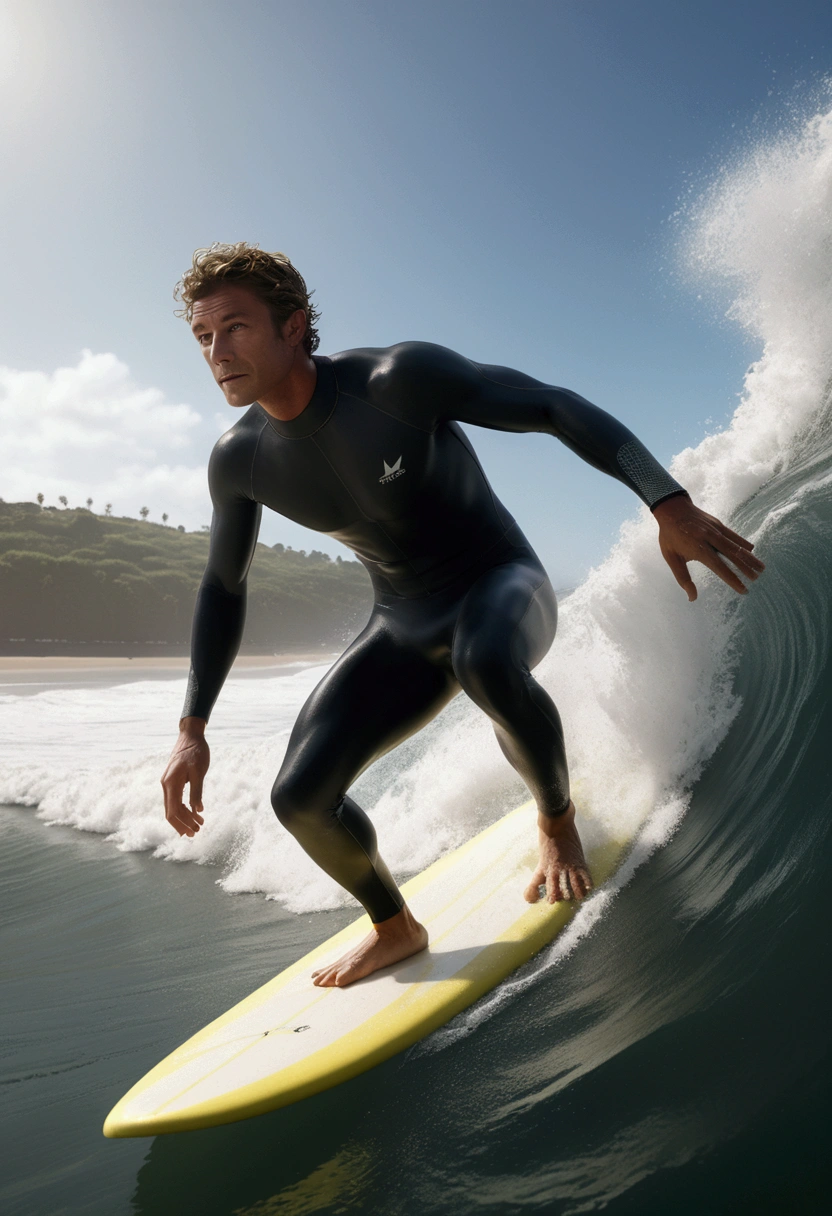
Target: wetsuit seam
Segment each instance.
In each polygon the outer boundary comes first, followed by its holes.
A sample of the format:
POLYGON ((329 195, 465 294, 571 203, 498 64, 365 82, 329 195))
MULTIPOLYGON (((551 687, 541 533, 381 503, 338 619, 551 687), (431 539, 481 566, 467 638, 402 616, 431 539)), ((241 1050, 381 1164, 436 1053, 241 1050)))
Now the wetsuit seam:
MULTIPOLYGON (((348 834, 366 858, 376 878, 382 887, 392 900, 396 904, 396 899, 388 889, 378 873, 375 863, 371 858, 366 849, 352 831, 348 824, 344 822, 343 817, 338 812, 338 807, 333 813, 333 817, 338 823, 348 834)), ((339 807, 343 808, 344 796, 339 801, 339 807)))
MULTIPOLYGON (((290 440, 300 440, 314 437, 331 419, 337 407, 341 393, 337 376, 333 367, 333 375, 335 382, 335 397, 331 408, 326 417, 311 431, 307 434, 297 436, 284 434, 274 425, 268 411, 262 410, 266 416, 266 425, 270 425, 275 432, 283 439, 290 440)), ((302 417, 303 410, 297 417, 302 417)), ((263 409, 262 404, 259 408, 263 409)))
MULTIPOLYGON (((521 628, 531 608, 538 590, 542 587, 548 577, 545 572, 539 583, 533 586, 526 609, 512 632, 509 642, 509 653, 511 654, 513 650, 513 646, 518 632, 521 628)), ((530 669, 526 668, 527 675, 531 675, 530 669)))
MULTIPOLYGON (((548 577, 544 570, 544 576, 532 591, 526 609, 512 632, 509 644, 509 655, 514 658, 513 649, 517 636, 534 602, 536 594, 544 584, 548 577)), ((527 665, 518 663, 518 665, 524 673, 522 682, 523 688, 523 695, 527 702, 534 702, 529 683, 535 683, 534 677, 527 665)), ((565 813, 568 809, 570 800, 567 800, 567 804, 561 811, 552 813, 550 817, 555 818, 565 813)))
POLYGON ((251 499, 256 502, 257 501, 254 486, 254 478, 256 461, 262 437, 268 425, 268 418, 265 418, 262 425, 256 441, 250 468, 250 481, 251 499))
POLYGON ((424 434, 432 434, 436 431, 436 426, 430 427, 421 427, 417 424, 405 418, 403 418, 364 398, 355 393, 344 390, 343 396, 351 398, 382 414, 386 417, 390 418, 424 434))
MULTIPOLYGON (((544 569, 540 582, 533 587, 526 609, 512 633, 509 643, 509 651, 510 653, 515 635, 530 610, 534 597, 546 581, 548 577, 544 569)), ((501 565, 509 564, 509 561, 504 563, 498 563, 482 571, 459 599, 464 599, 480 579, 501 565)), ((451 655, 453 655, 460 618, 462 614, 458 610, 454 623, 450 645, 451 655)), ((519 560, 513 557, 510 561, 519 560)))
POLYGON ((317 450, 332 472, 336 479, 343 488, 355 508, 359 512, 359 517, 370 522, 375 522, 362 508, 356 499, 350 488, 341 476, 340 472, 330 459, 326 452, 314 435, 309 436, 317 450))
POLYGON ((541 388, 548 389, 555 387, 541 383, 536 385, 514 385, 504 382, 498 380, 485 374, 482 370, 481 366, 469 360, 472 364, 472 366, 476 367, 483 379, 490 383, 503 387, 509 388, 513 391, 540 391, 541 388))
MULTIPOLYGON (((497 505, 497 500, 492 487, 488 479, 476 454, 472 448, 470 453, 473 459, 479 474, 485 487, 488 491, 494 515, 498 525, 502 523, 497 505)), ((467 450, 458 433, 449 427, 450 433, 461 446, 467 451, 467 450)), ((512 525, 508 524, 504 528, 502 535, 506 534, 512 525)), ((512 523, 516 522, 512 516, 512 523)))

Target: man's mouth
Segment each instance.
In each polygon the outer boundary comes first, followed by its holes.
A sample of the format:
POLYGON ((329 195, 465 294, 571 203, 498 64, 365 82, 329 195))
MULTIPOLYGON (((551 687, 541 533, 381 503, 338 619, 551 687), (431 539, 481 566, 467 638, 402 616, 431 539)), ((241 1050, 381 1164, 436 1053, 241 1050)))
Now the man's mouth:
POLYGON ((240 373, 238 374, 233 374, 222 378, 219 382, 220 384, 224 384, 236 379, 244 377, 244 373, 240 373))

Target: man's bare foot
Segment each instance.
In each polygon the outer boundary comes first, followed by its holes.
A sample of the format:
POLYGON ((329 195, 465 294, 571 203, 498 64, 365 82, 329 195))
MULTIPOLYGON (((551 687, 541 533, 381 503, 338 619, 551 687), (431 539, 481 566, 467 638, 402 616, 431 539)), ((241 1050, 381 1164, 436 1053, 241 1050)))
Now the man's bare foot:
POLYGON ((540 847, 540 860, 530 884, 525 892, 525 899, 532 904, 541 899, 540 888, 545 883, 547 902, 553 903, 559 900, 583 899, 592 888, 592 882, 575 822, 575 805, 570 801, 567 810, 557 817, 538 816, 540 847))
POLYGON ((405 904, 398 914, 378 924, 374 924, 371 933, 352 950, 333 963, 312 973, 315 986, 334 986, 343 987, 393 963, 400 961, 426 948, 428 944, 428 932, 413 916, 405 904))

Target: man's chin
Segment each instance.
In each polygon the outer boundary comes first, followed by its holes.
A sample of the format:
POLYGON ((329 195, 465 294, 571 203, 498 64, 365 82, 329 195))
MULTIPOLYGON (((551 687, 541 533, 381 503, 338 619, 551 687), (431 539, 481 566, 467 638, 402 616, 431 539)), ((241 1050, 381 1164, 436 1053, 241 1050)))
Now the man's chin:
POLYGON ((256 395, 249 384, 243 385, 242 380, 247 378, 241 377, 240 379, 221 385, 227 404, 233 407, 242 408, 249 406, 256 400, 256 395))

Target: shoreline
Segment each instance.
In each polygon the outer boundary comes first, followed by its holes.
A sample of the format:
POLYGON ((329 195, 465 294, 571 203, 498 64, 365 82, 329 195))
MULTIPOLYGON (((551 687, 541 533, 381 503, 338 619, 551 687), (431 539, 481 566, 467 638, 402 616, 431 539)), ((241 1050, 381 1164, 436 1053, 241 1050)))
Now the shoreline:
MULTIPOLYGON (((185 679, 190 668, 190 658, 182 656, 143 656, 134 658, 106 656, 0 656, 0 690, 4 695, 25 696, 48 690, 88 687, 104 688, 133 682, 185 679)), ((277 654, 239 656, 229 673, 229 678, 249 680, 265 679, 291 675, 294 671, 309 667, 329 665, 338 657, 338 652, 318 651, 303 651, 277 654)))
MULTIPOLYGON (((0 673, 45 673, 49 671, 80 672, 91 670, 124 669, 164 669, 187 672, 190 666, 190 658, 185 656, 140 656, 136 658, 108 656, 0 656, 0 673)), ((251 669, 279 667, 295 664, 324 663, 336 656, 336 651, 305 651, 305 652, 259 655, 244 655, 238 656, 231 670, 242 667, 251 669)))

